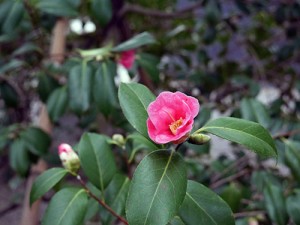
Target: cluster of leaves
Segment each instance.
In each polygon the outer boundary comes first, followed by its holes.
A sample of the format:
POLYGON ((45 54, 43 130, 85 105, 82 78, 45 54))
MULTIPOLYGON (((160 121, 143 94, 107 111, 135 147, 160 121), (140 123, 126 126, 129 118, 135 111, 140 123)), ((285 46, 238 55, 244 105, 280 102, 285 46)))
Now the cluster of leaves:
MULTIPOLYGON (((94 133, 84 133, 77 147, 82 168, 89 181, 94 186, 92 190, 96 191, 97 195, 118 214, 126 217, 130 224, 167 224, 174 216, 179 215, 169 224, 197 224, 201 223, 210 224, 234 224, 234 219, 230 208, 224 201, 212 191, 203 185, 192 180, 188 180, 185 162, 178 152, 171 149, 162 149, 164 146, 157 146, 149 141, 146 125, 147 113, 146 109, 148 105, 155 97, 146 87, 140 84, 123 84, 119 88, 119 99, 124 115, 132 126, 144 136, 144 140, 133 138, 137 142, 141 141, 152 152, 143 158, 134 172, 132 180, 117 167, 112 149, 109 143, 117 143, 107 137, 94 133)), ((270 134, 260 125, 246 120, 225 117, 210 121, 195 133, 205 132, 210 133, 243 145, 263 156, 277 156, 276 149, 270 134)), ((87 209, 90 207, 88 197, 90 191, 85 184, 83 189, 65 188, 55 194, 49 205, 43 220, 43 224, 81 224, 86 216, 87 209), (52 217, 56 217, 55 223, 52 217)), ((33 202, 60 181, 67 173, 65 169, 54 168, 39 176, 33 186, 31 194, 31 202, 33 202)), ((132 147, 122 143, 125 159, 132 154, 132 147)), ((111 224, 112 220, 111 215, 104 220, 104 224, 111 224)), ((130 162, 126 160, 127 166, 131 167, 130 162)))

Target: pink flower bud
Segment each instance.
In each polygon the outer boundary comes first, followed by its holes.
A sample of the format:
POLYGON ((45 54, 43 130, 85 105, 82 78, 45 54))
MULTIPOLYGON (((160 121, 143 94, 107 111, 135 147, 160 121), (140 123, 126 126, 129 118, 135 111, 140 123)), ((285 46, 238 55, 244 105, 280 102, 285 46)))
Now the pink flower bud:
POLYGON ((126 69, 130 69, 133 65, 135 60, 135 50, 131 49, 133 50, 129 50, 127 51, 121 52, 119 60, 118 60, 120 64, 124 66, 126 69))
POLYGON ((80 167, 80 162, 78 156, 71 146, 65 143, 63 143, 58 146, 58 151, 60 159, 65 169, 69 170, 71 173, 76 174, 78 170, 80 167))
POLYGON ((184 142, 188 137, 189 133, 192 129, 195 118, 199 112, 199 108, 200 108, 198 100, 196 98, 188 96, 180 92, 162 92, 156 99, 156 100, 149 104, 147 110, 149 117, 147 120, 148 133, 150 138, 155 142, 159 144, 164 144, 170 142, 177 144, 184 142))

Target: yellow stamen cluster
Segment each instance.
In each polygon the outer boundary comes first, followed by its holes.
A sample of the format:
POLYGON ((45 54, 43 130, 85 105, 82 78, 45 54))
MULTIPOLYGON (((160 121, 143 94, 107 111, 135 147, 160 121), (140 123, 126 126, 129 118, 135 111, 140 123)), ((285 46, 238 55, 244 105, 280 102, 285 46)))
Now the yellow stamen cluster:
POLYGON ((173 135, 176 135, 177 133, 177 129, 182 125, 183 121, 183 120, 181 117, 179 120, 172 122, 169 126, 170 129, 173 135))

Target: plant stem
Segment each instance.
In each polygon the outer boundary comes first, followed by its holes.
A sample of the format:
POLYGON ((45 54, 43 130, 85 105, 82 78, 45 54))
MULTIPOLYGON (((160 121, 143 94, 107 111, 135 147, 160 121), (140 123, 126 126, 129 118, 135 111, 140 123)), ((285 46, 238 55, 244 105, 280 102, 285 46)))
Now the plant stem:
POLYGON ((247 162, 249 158, 247 157, 249 156, 245 155, 244 156, 240 158, 226 168, 220 173, 212 177, 212 182, 216 182, 218 180, 224 175, 229 172, 237 166, 244 162, 245 161, 247 162))
POLYGON ((249 212, 245 212, 235 213, 234 216, 235 218, 246 217, 256 216, 256 215, 260 214, 264 214, 267 212, 263 211, 247 211, 249 212))
POLYGON ((277 134, 272 136, 273 139, 279 139, 283 137, 289 137, 294 135, 300 133, 300 129, 294 129, 296 130, 292 130, 287 132, 277 134))
POLYGON ((184 144, 182 143, 181 143, 177 145, 175 149, 175 151, 179 151, 177 150, 184 144))
POLYGON ((216 182, 211 184, 210 187, 212 189, 214 189, 226 183, 231 181, 248 173, 249 173, 249 170, 247 169, 245 169, 241 171, 236 174, 233 175, 217 181, 216 182))
POLYGON ((85 183, 81 178, 80 175, 77 175, 76 177, 79 181, 89 196, 93 198, 94 199, 107 210, 114 216, 124 223, 124 224, 128 225, 128 222, 124 218, 119 215, 111 208, 104 202, 96 196, 90 191, 85 183))

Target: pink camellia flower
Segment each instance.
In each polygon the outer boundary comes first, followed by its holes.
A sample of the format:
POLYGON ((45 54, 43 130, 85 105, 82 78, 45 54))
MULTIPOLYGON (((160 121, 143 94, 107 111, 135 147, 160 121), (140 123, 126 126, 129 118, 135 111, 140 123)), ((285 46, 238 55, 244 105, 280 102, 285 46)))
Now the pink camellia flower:
POLYGON ((127 51, 121 52, 120 58, 119 58, 118 62, 122 65, 127 69, 130 69, 134 63, 135 59, 135 50, 131 49, 133 50, 129 50, 127 51))
POLYGON ((155 142, 159 144, 164 144, 170 142, 177 144, 184 142, 188 137, 194 123, 194 119, 197 115, 200 107, 197 99, 193 97, 188 96, 180 92, 162 92, 157 98, 156 100, 149 104, 147 110, 149 117, 147 120, 148 133, 151 139, 155 142))
POLYGON ((76 173, 80 167, 80 161, 77 154, 76 153, 69 144, 63 143, 58 146, 58 151, 60 159, 65 169, 69 170, 72 173, 76 173))

